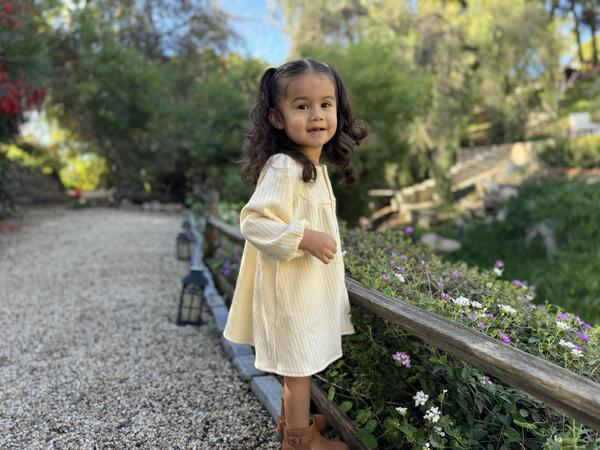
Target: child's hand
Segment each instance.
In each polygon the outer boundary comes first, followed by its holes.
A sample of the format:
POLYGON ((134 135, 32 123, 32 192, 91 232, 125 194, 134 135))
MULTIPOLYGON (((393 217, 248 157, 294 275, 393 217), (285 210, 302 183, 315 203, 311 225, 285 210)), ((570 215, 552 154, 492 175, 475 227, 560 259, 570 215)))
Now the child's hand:
POLYGON ((303 238, 299 245, 299 249, 306 250, 327 265, 334 257, 334 255, 337 251, 337 243, 329 234, 314 230, 309 229, 305 229, 303 238))

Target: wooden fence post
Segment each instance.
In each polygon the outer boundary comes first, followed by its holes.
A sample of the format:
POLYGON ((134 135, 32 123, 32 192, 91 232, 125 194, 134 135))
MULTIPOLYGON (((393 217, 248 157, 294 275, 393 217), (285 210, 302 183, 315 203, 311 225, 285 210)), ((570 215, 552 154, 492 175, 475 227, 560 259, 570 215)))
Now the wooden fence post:
POLYGON ((203 254, 207 257, 211 257, 215 252, 220 234, 218 230, 211 226, 210 226, 208 218, 212 216, 218 218, 219 192, 213 189, 208 193, 208 202, 206 211, 206 227, 204 237, 205 235, 203 254))

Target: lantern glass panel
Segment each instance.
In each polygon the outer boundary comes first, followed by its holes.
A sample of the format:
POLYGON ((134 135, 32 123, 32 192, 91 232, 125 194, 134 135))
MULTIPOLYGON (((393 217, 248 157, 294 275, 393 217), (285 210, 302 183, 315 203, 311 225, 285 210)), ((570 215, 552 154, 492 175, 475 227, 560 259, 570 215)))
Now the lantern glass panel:
POLYGON ((182 292, 180 302, 179 323, 198 324, 201 322, 201 310, 203 302, 203 296, 201 287, 197 285, 185 285, 182 292))
POLYGON ((191 240, 186 234, 182 233, 177 236, 177 258, 180 260, 189 260, 191 256, 191 240))

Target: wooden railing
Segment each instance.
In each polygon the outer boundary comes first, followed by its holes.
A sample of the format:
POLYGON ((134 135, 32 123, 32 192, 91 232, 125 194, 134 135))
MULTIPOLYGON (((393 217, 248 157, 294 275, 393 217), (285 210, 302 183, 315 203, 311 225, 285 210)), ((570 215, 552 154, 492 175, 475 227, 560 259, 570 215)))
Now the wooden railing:
MULTIPOLYGON (((512 387, 520 389, 557 410, 596 430, 600 430, 600 385, 588 379, 541 358, 505 344, 482 333, 470 329, 424 309, 387 296, 346 276, 346 284, 351 302, 415 335, 431 345, 466 362, 496 377, 512 387)), ((356 439, 351 426, 351 421, 331 402, 323 402, 318 405, 347 444, 356 439)), ((206 229, 216 231, 236 243, 243 245, 245 240, 238 229, 213 217, 208 217, 206 221, 206 229)), ((214 249, 216 245, 216 238, 211 242, 206 242, 207 248, 214 249)))

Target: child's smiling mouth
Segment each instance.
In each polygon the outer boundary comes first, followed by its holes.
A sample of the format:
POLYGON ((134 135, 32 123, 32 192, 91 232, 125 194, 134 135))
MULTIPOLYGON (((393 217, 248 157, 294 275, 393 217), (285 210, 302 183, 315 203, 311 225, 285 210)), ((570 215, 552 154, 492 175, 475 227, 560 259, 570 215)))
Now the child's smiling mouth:
POLYGON ((324 131, 326 131, 326 129, 322 127, 316 127, 314 128, 308 129, 308 132, 311 133, 316 133, 324 131))

